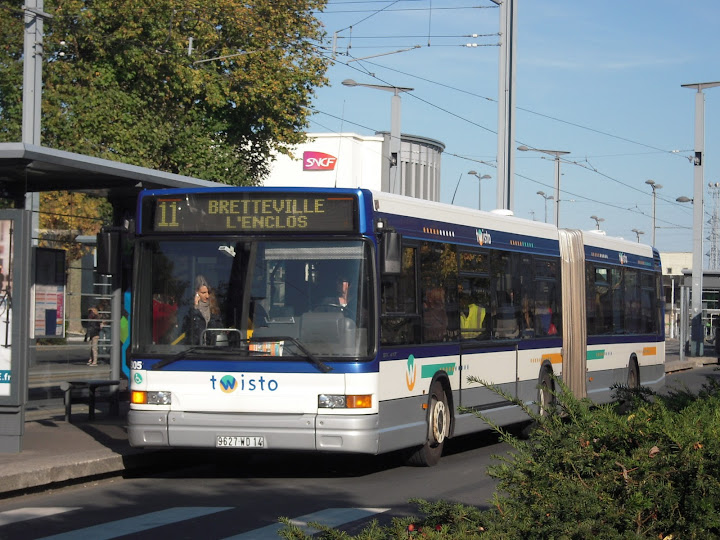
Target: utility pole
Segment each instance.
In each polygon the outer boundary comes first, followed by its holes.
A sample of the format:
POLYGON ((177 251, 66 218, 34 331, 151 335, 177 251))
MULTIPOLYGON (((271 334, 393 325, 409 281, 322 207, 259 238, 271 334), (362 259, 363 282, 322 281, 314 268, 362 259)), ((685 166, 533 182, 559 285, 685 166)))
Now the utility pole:
POLYGON ((497 209, 514 210, 514 149, 515 107, 516 43, 517 21, 516 0, 490 0, 500 7, 500 35, 498 109, 497 196, 497 209))
POLYGON ((26 144, 40 145, 42 86, 43 31, 43 19, 53 17, 43 11, 43 0, 26 0, 24 10, 25 31, 24 36, 24 62, 22 142, 26 144))
MULTIPOLYGON (((26 0, 24 8, 24 52, 22 136, 22 144, 41 146, 41 141, 42 66, 43 58, 43 19, 53 17, 44 12, 43 0, 26 0)), ((39 227, 39 193, 26 193, 25 200, 25 209, 32 212, 31 238, 33 238, 32 245, 37 245, 37 231, 39 227)))
POLYGON ((691 343, 690 356, 703 356, 704 332, 702 323, 703 257, 702 243, 703 235, 704 187, 704 114, 705 97, 703 89, 720 86, 720 81, 712 82, 685 84, 680 86, 686 88, 695 89, 695 149, 693 163, 693 184, 694 188, 693 205, 693 253, 691 303, 692 311, 690 324, 691 328, 691 343))

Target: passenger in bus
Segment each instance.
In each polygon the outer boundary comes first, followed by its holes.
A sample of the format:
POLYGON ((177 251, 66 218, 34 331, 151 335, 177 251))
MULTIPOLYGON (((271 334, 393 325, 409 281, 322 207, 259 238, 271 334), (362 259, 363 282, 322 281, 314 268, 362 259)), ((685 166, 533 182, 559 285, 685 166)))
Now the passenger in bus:
POLYGON ((505 339, 516 339, 520 334, 520 327, 519 318, 520 320, 519 307, 513 301, 514 296, 511 292, 503 291, 499 291, 496 296, 497 302, 493 307, 494 338, 505 339))
MULTIPOLYGON (((209 328, 222 328, 223 324, 220 317, 220 311, 217 300, 206 279, 203 275, 198 275, 195 280, 195 290, 193 307, 186 317, 183 326, 185 332, 191 344, 201 344, 201 339, 205 330, 209 328)), ((214 345, 216 341, 217 336, 210 332, 206 332, 203 345, 214 345)))
POLYGON ((535 328, 534 323, 535 315, 534 304, 528 295, 524 293, 521 303, 521 313, 520 326, 522 330, 521 335, 524 338, 534 337, 535 333, 535 328))
POLYGON ((423 305, 423 333, 424 341, 429 342, 443 341, 445 339, 448 327, 448 320, 445 302, 445 290, 440 287, 435 287, 427 290, 424 304, 423 305))
MULTIPOLYGON (((551 335, 552 315, 552 310, 545 301, 539 301, 536 307, 535 313, 538 324, 538 332, 540 336, 551 335)), ((558 331, 553 328, 555 333, 558 331)))
POLYGON ((460 299, 460 317, 461 335, 462 339, 476 339, 482 335, 485 321, 486 309, 478 304, 475 298, 468 294, 461 294, 460 299))
POLYGON ((153 343, 162 344, 171 342, 173 337, 172 332, 177 328, 177 311, 178 307, 173 298, 165 296, 161 294, 154 294, 152 302, 153 326, 152 333, 153 343))

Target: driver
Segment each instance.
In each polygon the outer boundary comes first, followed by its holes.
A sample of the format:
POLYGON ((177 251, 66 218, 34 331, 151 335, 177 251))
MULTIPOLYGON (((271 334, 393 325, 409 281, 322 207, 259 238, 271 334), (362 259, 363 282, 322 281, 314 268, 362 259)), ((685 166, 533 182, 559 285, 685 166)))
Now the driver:
POLYGON ((349 278, 344 275, 339 275, 335 280, 335 290, 332 296, 327 296, 322 299, 321 305, 339 308, 346 308, 351 298, 350 291, 351 286, 349 278))

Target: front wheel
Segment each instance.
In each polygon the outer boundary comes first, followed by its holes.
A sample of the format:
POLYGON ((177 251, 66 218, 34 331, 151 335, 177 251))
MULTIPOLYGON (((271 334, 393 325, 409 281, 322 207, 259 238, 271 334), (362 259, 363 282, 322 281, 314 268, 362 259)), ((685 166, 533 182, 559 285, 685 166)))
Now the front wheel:
POLYGON ((407 461, 408 465, 419 466, 433 466, 438 463, 442 455, 445 440, 449 434, 450 422, 450 411, 446 394, 442 385, 438 380, 431 385, 428 405, 427 428, 427 435, 426 442, 420 447, 412 451, 407 461))

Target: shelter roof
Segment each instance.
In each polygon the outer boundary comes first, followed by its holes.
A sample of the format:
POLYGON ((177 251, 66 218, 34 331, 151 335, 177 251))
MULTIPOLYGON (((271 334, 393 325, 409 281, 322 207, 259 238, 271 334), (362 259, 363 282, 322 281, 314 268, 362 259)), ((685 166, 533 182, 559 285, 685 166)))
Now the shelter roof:
POLYGON ((99 158, 23 143, 0 143, 0 184, 6 193, 17 196, 29 192, 64 190, 90 192, 94 194, 111 198, 123 198, 135 196, 141 189, 149 189, 169 187, 187 188, 194 187, 221 187, 225 184, 150 169, 99 158))

